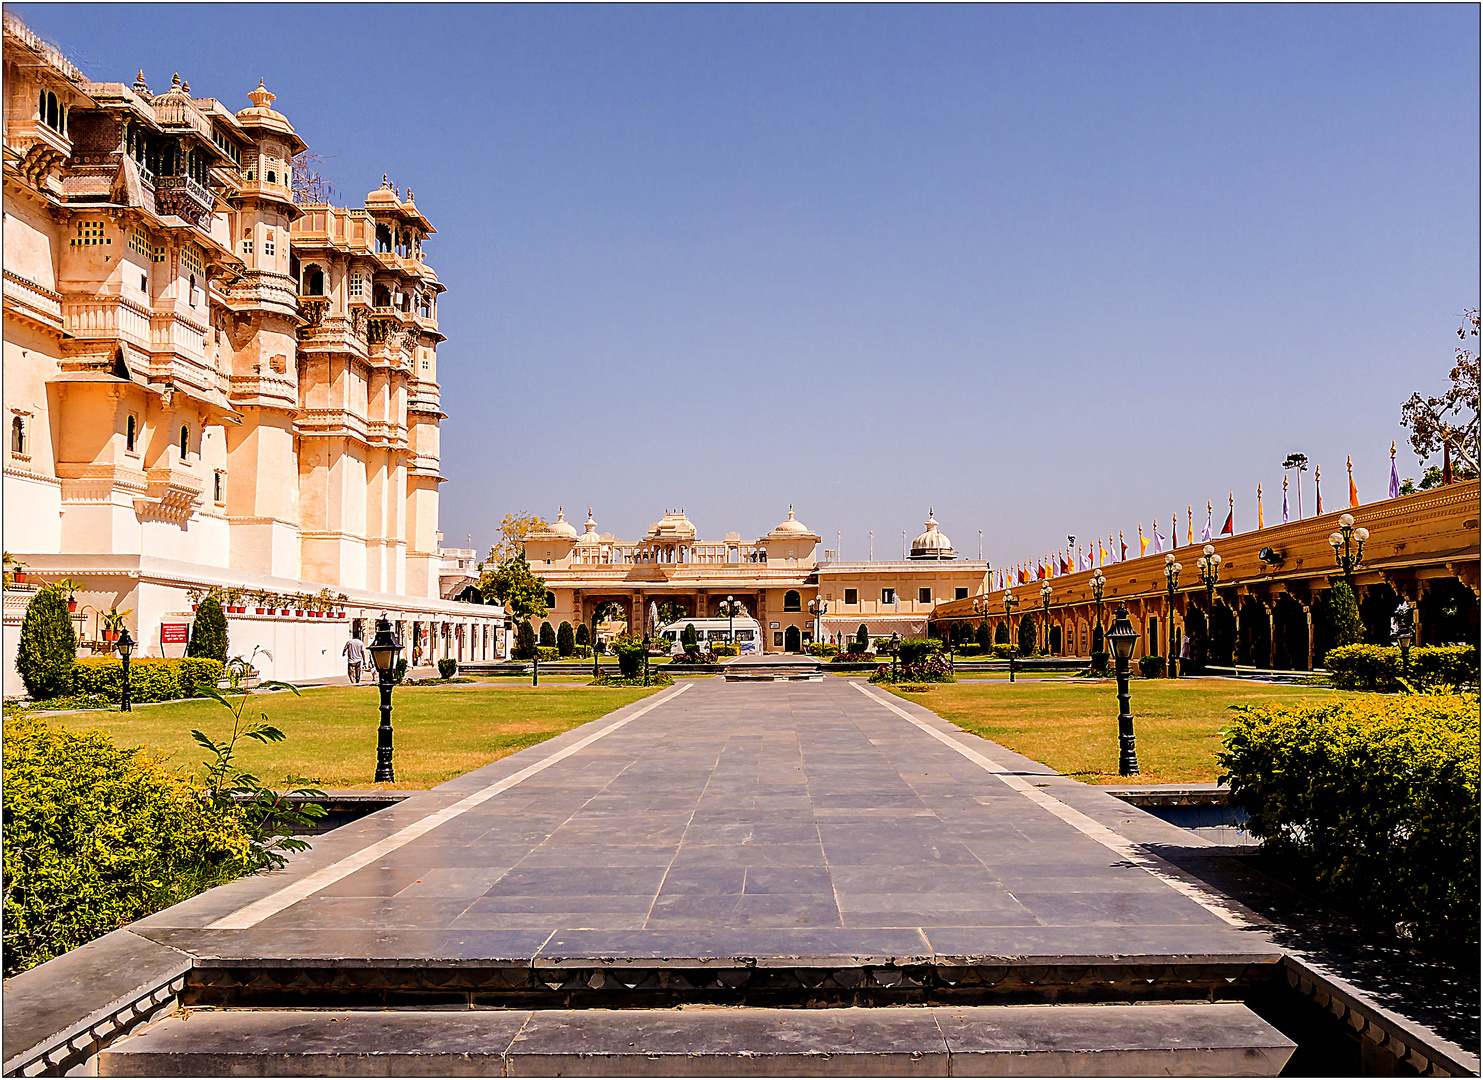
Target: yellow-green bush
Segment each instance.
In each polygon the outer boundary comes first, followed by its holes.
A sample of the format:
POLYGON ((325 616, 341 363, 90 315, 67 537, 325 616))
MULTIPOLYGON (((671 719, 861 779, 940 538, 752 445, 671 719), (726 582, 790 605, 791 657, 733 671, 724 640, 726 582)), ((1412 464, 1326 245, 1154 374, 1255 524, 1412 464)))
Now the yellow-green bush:
MULTIPOLYGON (((219 661, 202 658, 143 658, 130 661, 130 681, 131 699, 135 702, 161 701, 196 695, 198 685, 216 686, 222 675, 224 665, 219 661)), ((121 701, 122 677, 122 661, 116 657, 90 657, 76 661, 73 671, 73 687, 76 694, 100 694, 115 702, 121 701)))
POLYGON ((117 748, 103 732, 68 733, 31 717, 4 723, 4 853, 3 857, 4 973, 9 976, 249 870, 250 844, 238 813, 215 811, 182 779, 133 750, 117 748))
MULTIPOLYGON (((1398 646, 1354 644, 1330 650, 1324 657, 1324 666, 1329 672, 1334 686, 1341 689, 1380 691, 1400 690, 1403 666, 1401 651, 1398 646)), ((1449 645, 1445 646, 1419 646, 1411 649, 1407 668, 1412 685, 1419 688, 1463 689, 1477 686, 1479 681, 1478 651, 1475 645, 1449 645)))
POLYGON ((1273 854, 1292 858, 1310 872, 1316 884, 1353 910, 1369 914, 1385 925, 1405 923, 1422 939, 1476 945, 1479 896, 1479 697, 1475 694, 1410 694, 1397 697, 1368 696, 1323 704, 1236 706, 1217 759, 1231 787, 1231 802, 1249 814, 1248 828, 1273 854))

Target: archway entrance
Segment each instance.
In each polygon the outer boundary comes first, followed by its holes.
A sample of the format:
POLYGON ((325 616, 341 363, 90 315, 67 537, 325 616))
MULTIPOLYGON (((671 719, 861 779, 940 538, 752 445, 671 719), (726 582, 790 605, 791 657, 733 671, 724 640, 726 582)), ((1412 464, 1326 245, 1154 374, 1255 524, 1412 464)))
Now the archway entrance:
POLYGON ((786 630, 784 636, 784 646, 785 652, 796 653, 801 651, 801 637, 799 629, 795 626, 789 626, 786 630))

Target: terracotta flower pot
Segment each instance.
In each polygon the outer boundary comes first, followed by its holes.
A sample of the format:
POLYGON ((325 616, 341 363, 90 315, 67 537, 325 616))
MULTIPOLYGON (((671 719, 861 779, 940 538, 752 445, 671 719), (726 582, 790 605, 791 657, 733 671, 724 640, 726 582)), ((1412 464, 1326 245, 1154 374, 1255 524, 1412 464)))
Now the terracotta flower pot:
POLYGON ((294 613, 296 617, 303 617, 305 612, 301 609, 295 609, 294 613))
POLYGON ((261 616, 265 614, 265 608, 261 607, 256 607, 256 615, 261 616))
POLYGON ((75 613, 79 604, 74 600, 69 600, 67 603, 69 613, 75 613))

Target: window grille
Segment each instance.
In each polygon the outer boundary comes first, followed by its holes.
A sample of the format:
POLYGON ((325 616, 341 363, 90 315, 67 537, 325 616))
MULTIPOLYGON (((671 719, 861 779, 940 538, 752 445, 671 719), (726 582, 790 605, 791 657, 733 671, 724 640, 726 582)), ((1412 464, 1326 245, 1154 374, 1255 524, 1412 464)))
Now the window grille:
POLYGON ((84 246, 111 245, 111 238, 105 236, 104 225, 102 221, 79 220, 78 225, 78 233, 70 242, 70 246, 84 246))

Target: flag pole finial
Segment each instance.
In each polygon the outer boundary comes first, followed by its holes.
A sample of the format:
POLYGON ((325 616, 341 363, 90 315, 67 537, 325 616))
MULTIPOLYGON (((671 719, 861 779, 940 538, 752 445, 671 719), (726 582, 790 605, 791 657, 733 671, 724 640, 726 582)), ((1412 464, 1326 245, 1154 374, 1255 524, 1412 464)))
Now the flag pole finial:
POLYGON ((1393 439, 1390 449, 1390 455, 1393 461, 1397 451, 1395 442, 1393 439))

